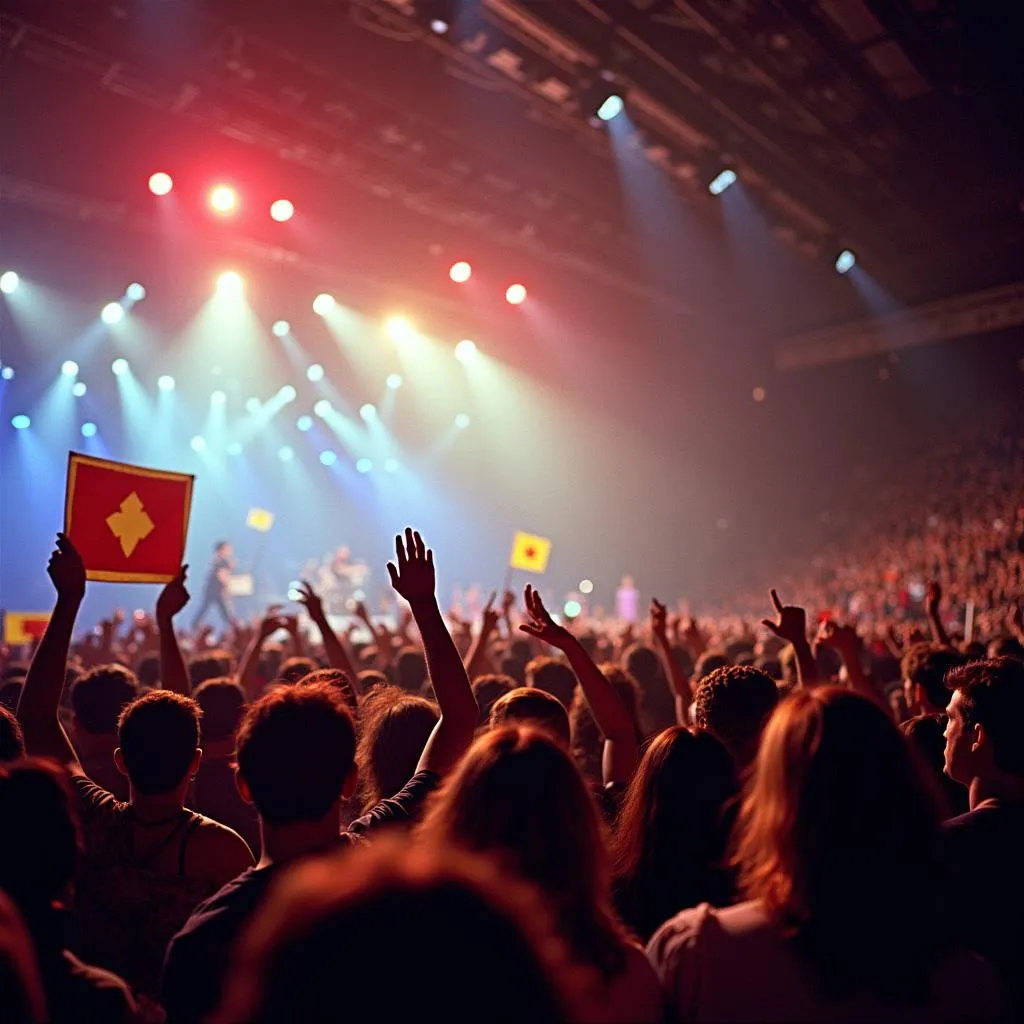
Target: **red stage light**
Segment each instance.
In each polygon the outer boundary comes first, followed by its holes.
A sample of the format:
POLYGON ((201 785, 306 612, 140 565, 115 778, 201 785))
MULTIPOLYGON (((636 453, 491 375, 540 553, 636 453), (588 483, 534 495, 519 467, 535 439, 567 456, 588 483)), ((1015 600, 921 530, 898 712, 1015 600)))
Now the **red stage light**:
POLYGON ((295 210, 293 203, 286 199, 278 199, 271 204, 270 209, 270 214, 273 220, 280 222, 284 222, 289 220, 293 217, 295 210))
POLYGON ((163 196, 169 193, 173 187, 173 181, 170 175, 164 172, 156 172, 149 177, 148 184, 149 189, 154 195, 163 196))
POLYGON ((449 275, 452 281, 456 283, 464 283, 469 279, 472 273, 471 265, 468 262, 460 261, 453 264, 449 271, 449 275))
POLYGON ((220 184, 211 189, 208 199, 211 209, 218 214, 226 215, 234 212, 238 205, 238 195, 234 188, 224 184, 220 184))

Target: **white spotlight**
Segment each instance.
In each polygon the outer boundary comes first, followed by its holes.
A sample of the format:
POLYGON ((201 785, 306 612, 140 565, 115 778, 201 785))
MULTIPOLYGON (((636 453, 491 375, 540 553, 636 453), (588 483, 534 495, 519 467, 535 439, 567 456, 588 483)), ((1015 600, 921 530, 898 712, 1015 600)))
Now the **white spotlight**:
POLYGON ((400 374, 392 373, 386 378, 386 384, 389 389, 394 390, 401 388, 403 380, 400 374))
POLYGON ((123 358, 116 358, 111 365, 111 369, 114 374, 118 376, 125 374, 129 370, 129 365, 127 360, 123 358))
POLYGON ((278 337, 285 337, 290 333, 291 327, 289 322, 284 320, 277 320, 272 325, 271 329, 273 334, 278 337))
POLYGON ((332 410, 332 406, 330 401, 326 399, 319 399, 314 405, 313 410, 316 415, 322 418, 328 416, 332 410))
POLYGON ((101 311, 101 320, 108 325, 116 324, 122 320, 125 314, 124 307, 118 302, 110 302, 105 305, 101 311))
POLYGON ((157 381, 157 386, 159 390, 166 392, 174 390, 175 386, 175 381, 173 377, 169 375, 161 375, 157 381))
POLYGON ((11 294, 16 291, 20 283, 20 278, 16 271, 8 270, 0 275, 0 291, 4 294, 11 294))
POLYGON ((278 393, 281 399, 286 403, 294 400, 297 395, 296 389, 291 385, 285 385, 280 389, 278 393))
POLYGON ((718 172, 708 185, 708 190, 711 195, 717 196, 722 193, 737 181, 737 175, 735 171, 730 168, 725 168, 718 172))
POLYGON ((83 382, 77 380, 72 389, 72 395, 77 398, 83 397, 87 392, 87 385, 83 382))
POLYGON ((146 290, 144 286, 138 282, 134 282, 129 284, 124 295, 131 301, 136 302, 143 300, 146 296, 146 290))
POLYGON ((244 291, 244 280, 238 272, 230 270, 222 273, 217 277, 216 288, 218 294, 231 297, 236 297, 241 296, 244 291))
POLYGON ((457 429, 464 430, 468 428, 471 423, 471 419, 469 415, 465 413, 458 413, 455 418, 454 423, 457 429))
POLYGON ((841 275, 845 274, 855 266, 856 262, 856 256, 850 249, 843 249, 837 256, 834 262, 835 270, 841 275))
POLYGON ((308 367, 306 374, 308 381, 315 383, 321 381, 324 376, 324 368, 319 364, 314 363, 308 367))
POLYGON ((376 407, 370 403, 366 403, 359 408, 360 415, 363 420, 368 422, 376 417, 377 413, 376 407))
POLYGON ((474 341, 467 339, 463 339, 456 344, 455 349, 455 355, 458 360, 463 363, 469 363, 477 352, 477 347, 474 341))
POLYGON ((198 435, 191 438, 190 445, 193 451, 198 452, 205 450, 206 446, 206 440, 201 436, 198 435))
POLYGON ((74 360, 67 360, 62 364, 61 373, 66 376, 75 377, 79 372, 79 366, 74 360))
POLYGON ((211 400, 211 405, 218 406, 222 406, 226 403, 227 397, 226 393, 221 390, 216 390, 211 395, 210 402, 211 400))
POLYGON ((320 316, 324 316, 330 312, 336 305, 336 301, 334 297, 327 293, 321 293, 314 298, 312 306, 314 312, 320 316))

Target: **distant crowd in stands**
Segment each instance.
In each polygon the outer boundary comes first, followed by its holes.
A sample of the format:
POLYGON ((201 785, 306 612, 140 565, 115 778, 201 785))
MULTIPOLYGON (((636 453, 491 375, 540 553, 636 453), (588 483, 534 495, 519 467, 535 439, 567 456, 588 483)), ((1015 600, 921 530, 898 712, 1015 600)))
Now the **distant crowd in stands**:
POLYGON ((96 637, 74 637, 86 574, 72 543, 60 535, 48 568, 57 595, 50 623, 34 651, 6 651, 0 700, 0 999, 5 1020, 284 1021, 353 1017, 578 1021, 742 1020, 1022 1020, 1024 1012, 1024 448, 1000 435, 968 495, 923 497, 923 520, 858 538, 864 556, 842 553, 772 591, 755 619, 751 597, 697 618, 653 600, 644 624, 554 620, 536 590, 492 596, 473 624, 441 613, 431 550, 407 529, 387 570, 403 612, 395 630, 358 608, 371 643, 335 631, 313 586, 301 588, 303 619, 278 607, 219 636, 174 627, 189 600, 185 569, 160 592, 151 620, 110 619, 96 637))

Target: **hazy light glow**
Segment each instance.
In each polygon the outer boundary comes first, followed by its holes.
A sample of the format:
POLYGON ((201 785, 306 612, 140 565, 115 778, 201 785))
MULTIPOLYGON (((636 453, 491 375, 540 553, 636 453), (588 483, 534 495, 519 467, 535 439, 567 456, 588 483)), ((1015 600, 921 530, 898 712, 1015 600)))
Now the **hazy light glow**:
POLYGON ((385 461, 384 466, 385 471, 389 473, 397 473, 401 467, 399 463, 395 458, 390 458, 385 461))
POLYGON ((218 277, 216 284, 216 289, 219 294, 229 296, 240 296, 244 290, 244 281, 241 275, 237 272, 232 270, 222 272, 218 277))
POLYGON ((87 392, 87 385, 83 382, 77 380, 72 389, 72 395, 77 398, 83 397, 87 392))
POLYGON ((456 283, 464 283, 470 279, 472 272, 472 267, 468 262, 462 261, 458 261, 452 265, 449 271, 449 275, 451 280, 456 283))
POLYGON ((856 256, 850 249, 843 249, 837 256, 834 262, 835 270, 840 274, 845 274, 855 266, 856 262, 856 256))
POLYGON ((190 439, 190 445, 193 451, 198 452, 205 450, 206 446, 206 441, 202 436, 196 435, 190 439))
POLYGON ((125 313, 124 307, 118 302, 109 302, 102 308, 100 316, 102 321, 106 324, 111 325, 115 324, 123 320, 125 313))
POLYGON ((460 413, 455 416, 454 423, 455 427, 461 430, 467 429, 471 423, 471 419, 469 415, 465 413, 460 413))
POLYGON ((87 438, 95 436, 97 432, 97 427, 95 423, 91 422, 84 422, 81 427, 81 432, 82 436, 87 438))
POLYGON ((527 296, 527 290, 522 284, 514 283, 507 288, 505 295, 506 300, 509 304, 518 305, 523 303, 527 296))
POLYGON ((284 403, 293 401, 297 396, 297 391, 291 384, 283 386, 279 391, 278 394, 284 403))
POLYGON ((394 390, 400 389, 403 383, 403 379, 399 373, 390 373, 386 380, 386 384, 389 389, 394 390))
POLYGON ((273 220, 279 222, 285 222, 289 220, 294 216, 295 210, 293 203, 286 199, 278 199, 271 204, 270 209, 270 215, 273 220))
POLYGON ((321 381, 324 376, 324 367, 316 362, 308 367, 306 374, 308 381, 315 383, 321 381))
POLYGON ((766 391, 764 387, 760 386, 755 386, 752 391, 752 396, 754 401, 759 403, 764 401, 766 397, 766 391))
POLYGON ((314 405, 314 414, 322 418, 330 414, 332 410, 332 406, 330 401, 326 399, 319 399, 314 405))
POLYGON ((236 456, 242 453, 242 443, 235 441, 228 444, 226 448, 227 455, 236 456))
POLYGON ((416 334, 416 329, 410 320, 403 316, 392 316, 385 323, 385 331, 388 337, 392 340, 399 343, 410 341, 414 339, 416 334))
POLYGON ((448 32, 450 27, 449 23, 445 20, 441 18, 433 18, 430 23, 430 28, 433 33, 438 35, 442 35, 448 32))
POLYGON ((730 168, 723 168, 711 181, 708 186, 708 190, 710 194, 717 196, 721 194, 737 181, 737 175, 735 171, 730 168))
POLYGON ((594 588, 593 582, 589 579, 585 579, 581 580, 578 588, 581 594, 587 595, 593 592, 594 588))
POLYGON ((210 401, 211 405, 222 406, 227 402, 227 396, 225 392, 221 390, 215 390, 211 395, 210 401))
POLYGON ((75 377, 79 372, 79 365, 74 360, 67 360, 62 364, 61 373, 66 376, 75 377))
POLYGON ((367 474, 371 472, 373 468, 373 463, 371 459, 366 457, 359 458, 356 463, 356 468, 359 473, 363 474, 367 474))
POLYGON ((464 339, 459 341, 455 347, 455 355, 458 360, 463 363, 469 363, 477 353, 477 347, 474 341, 468 339, 464 339))
POLYGON ((308 415, 302 415, 297 419, 296 424, 297 429, 301 432, 307 432, 313 427, 313 419, 308 415))
POLYGON ((261 400, 253 396, 247 399, 245 403, 245 407, 246 411, 252 414, 255 414, 259 412, 262 406, 261 400))
POLYGON ((175 387, 175 379, 169 375, 161 375, 157 381, 157 386, 159 390, 166 392, 173 391, 175 387))
POLYGON ((568 619, 573 619, 579 616, 582 611, 581 603, 573 599, 565 601, 563 608, 563 614, 568 619))
POLYGON ((617 94, 612 94, 605 99, 597 111, 597 116, 600 120, 608 122, 620 114, 624 108, 624 104, 622 98, 617 94))
POLYGON ((133 282, 128 285, 125 295, 130 301, 137 302, 143 300, 146 296, 146 289, 141 283, 133 282))
POLYGON ((173 187, 173 180, 170 175, 164 172, 155 172, 148 178, 148 186, 151 192, 157 196, 163 196, 169 194, 173 187))
POLYGON ((337 459, 336 453, 329 449, 321 452, 319 456, 319 461, 325 466, 330 466, 336 463, 337 459))
POLYGON ((278 337, 285 337, 290 333, 291 327, 289 322, 285 320, 277 320, 272 325, 271 329, 273 334, 278 337))
POLYGON ((15 374, 14 368, 10 366, 3 366, 0 370, 0 378, 8 381, 14 378, 15 374))
POLYGON ((28 429, 31 424, 31 420, 29 416, 24 414, 19 414, 12 417, 11 423, 14 428, 18 430, 28 429))
POLYGON ((278 456, 281 461, 291 461, 294 457, 294 451, 291 447, 286 445, 281 447, 278 452, 278 456))
POLYGON ((362 419, 368 422, 376 418, 377 414, 376 407, 370 403, 366 403, 361 406, 359 411, 362 419))
POLYGON ((209 207, 218 215, 227 215, 233 213, 237 208, 239 200, 237 191, 227 184, 219 184, 211 189, 208 198, 209 207))
POLYGON ((111 367, 112 372, 117 376, 123 375, 128 372, 129 366, 128 361, 123 358, 117 358, 112 362, 111 367))
POLYGON ((312 305, 313 311, 320 316, 324 316, 334 309, 336 302, 335 298, 328 293, 320 293, 315 298, 312 305))
POLYGON ((0 275, 0 291, 4 294, 11 294, 16 291, 20 283, 20 278, 16 271, 9 270, 0 275))

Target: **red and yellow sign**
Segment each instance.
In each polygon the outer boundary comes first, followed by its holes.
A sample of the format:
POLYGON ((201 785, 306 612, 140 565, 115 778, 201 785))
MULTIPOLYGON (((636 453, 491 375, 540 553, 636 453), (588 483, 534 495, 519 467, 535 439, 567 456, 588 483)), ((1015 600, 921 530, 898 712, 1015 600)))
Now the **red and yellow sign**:
POLYGON ((21 612, 5 611, 3 617, 3 642, 8 645, 26 645, 31 644, 40 639, 50 618, 50 612, 21 612))
POLYGON ((166 583, 176 575, 183 561, 189 521, 194 477, 190 475, 150 469, 70 452, 67 483, 64 530, 82 557, 89 581, 166 583))
POLYGON ((545 573, 550 555, 552 543, 550 539, 517 531, 514 536, 512 550, 509 561, 510 568, 535 573, 545 573))

